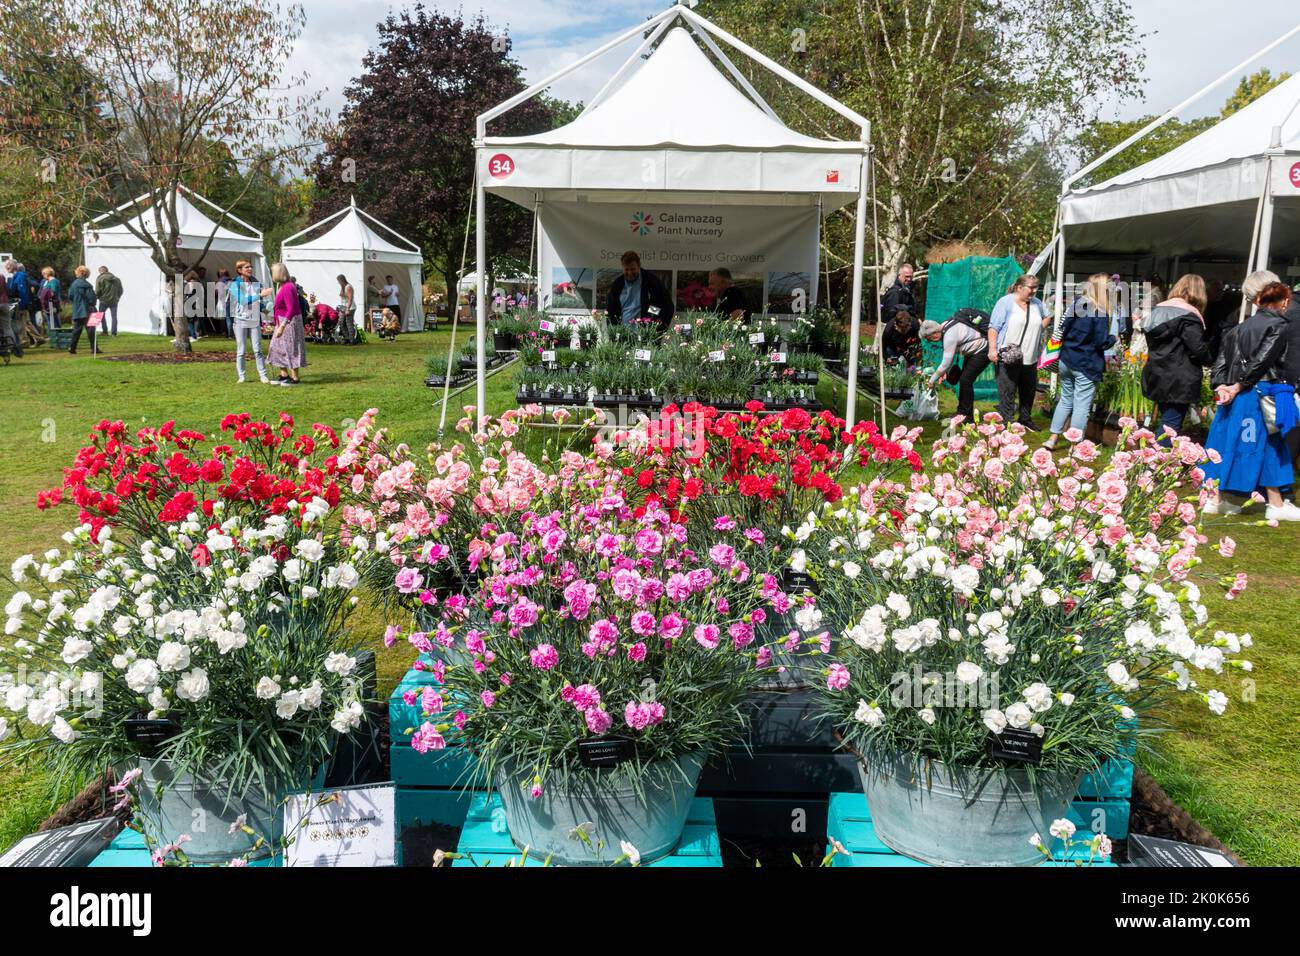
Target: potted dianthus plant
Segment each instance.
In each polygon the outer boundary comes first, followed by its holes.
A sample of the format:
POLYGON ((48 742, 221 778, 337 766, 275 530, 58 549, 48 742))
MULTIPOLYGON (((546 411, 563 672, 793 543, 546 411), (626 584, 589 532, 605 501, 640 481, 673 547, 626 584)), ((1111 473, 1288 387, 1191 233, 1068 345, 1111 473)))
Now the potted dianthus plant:
POLYGON ((426 751, 457 743, 476 755, 483 780, 499 790, 512 840, 535 856, 560 864, 591 865, 631 858, 649 863, 672 852, 681 834, 701 770, 710 754, 741 737, 745 725, 744 701, 771 657, 754 636, 772 606, 786 602, 776 577, 756 574, 726 542, 697 551, 688 547, 686 529, 662 507, 632 508, 621 491, 622 473, 609 465, 610 446, 597 442, 589 456, 568 453, 552 463, 554 480, 530 485, 527 510, 503 509, 483 524, 470 547, 483 577, 468 601, 440 601, 443 617, 426 633, 438 690, 421 698, 425 719, 412 731, 415 750, 426 751))
POLYGON ((935 443, 928 469, 903 487, 880 479, 856 488, 839 502, 825 505, 792 532, 791 564, 821 582, 813 631, 841 635, 820 683, 820 706, 859 761, 871 819, 880 839, 904 855, 939 865, 1029 865, 1045 859, 1040 847, 1056 820, 1065 817, 1082 775, 1130 751, 1136 734, 1154 729, 1153 707, 1170 695, 1199 696, 1213 713, 1222 713, 1228 701, 1216 684, 1229 669, 1251 667, 1239 655, 1251 639, 1212 630, 1191 573, 1204 538, 1197 526, 1204 450, 1182 438, 1169 449, 1126 418, 1118 450, 1108 457, 1075 431, 1063 456, 1027 446, 1020 427, 987 420, 935 443))
POLYGON ((67 546, 13 562, 10 582, 16 590, 5 607, 8 644, 1 653, 0 763, 37 759, 65 791, 111 770, 136 782, 140 824, 155 856, 211 865, 269 855, 278 847, 283 796, 307 789, 328 764, 341 736, 354 732, 366 719, 354 644, 346 623, 358 580, 355 545, 343 546, 335 530, 339 491, 326 458, 338 441, 323 425, 299 434, 286 415, 276 426, 244 416, 227 417, 216 442, 171 424, 131 433, 119 422, 102 422, 67 473, 62 487, 40 495, 40 506, 74 505, 80 522, 63 537, 67 546))

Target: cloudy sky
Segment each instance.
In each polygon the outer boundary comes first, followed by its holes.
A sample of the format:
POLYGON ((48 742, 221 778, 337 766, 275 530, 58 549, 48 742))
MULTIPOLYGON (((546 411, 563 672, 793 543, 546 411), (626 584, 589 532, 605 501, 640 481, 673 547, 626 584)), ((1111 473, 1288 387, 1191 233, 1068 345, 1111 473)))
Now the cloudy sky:
MULTIPOLYGON (((1113 111, 1124 118, 1167 110, 1300 22, 1300 5, 1294 0, 1131 0, 1148 58, 1145 65, 1146 101, 1131 102, 1113 111)), ((482 8, 491 22, 507 31, 530 80, 538 80, 667 6, 669 0, 626 0, 617 4, 603 0, 468 0, 464 3, 427 0, 428 7, 473 13, 482 8)), ((312 84, 324 92, 326 106, 337 116, 347 78, 359 72, 362 55, 377 39, 377 25, 389 10, 415 5, 391 0, 305 0, 309 23, 294 57, 294 73, 309 72, 312 84)), ((570 100, 584 100, 592 96, 635 46, 632 42, 621 54, 613 52, 555 87, 554 94, 570 100)), ((1257 65, 1300 73, 1300 36, 1295 36, 1257 65)), ((1229 82, 1186 111, 1185 117, 1216 112, 1233 84, 1229 82)))

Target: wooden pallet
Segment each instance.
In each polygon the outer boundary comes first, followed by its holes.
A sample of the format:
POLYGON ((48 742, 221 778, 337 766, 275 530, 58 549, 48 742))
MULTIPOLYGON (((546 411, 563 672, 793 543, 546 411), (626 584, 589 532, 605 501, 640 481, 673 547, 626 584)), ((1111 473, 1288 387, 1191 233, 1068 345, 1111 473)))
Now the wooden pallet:
MULTIPOLYGON (((829 842, 827 852, 832 858, 832 866, 839 868, 904 867, 930 866, 925 863, 903 856, 884 844, 876 835, 865 798, 861 793, 835 793, 830 796, 827 829, 829 841, 837 841, 848 851, 847 855, 835 851, 829 842)), ((1113 862, 1100 860, 1087 864, 1087 849, 1080 853, 1076 848, 1067 856, 1060 848, 1055 851, 1053 860, 1042 865, 1074 867, 1080 863, 1096 867, 1115 867, 1113 862)))
MULTIPOLYGON (((522 858, 525 867, 541 867, 545 860, 531 856, 525 857, 514 844, 505 825, 505 816, 498 794, 475 794, 462 831, 458 851, 462 858, 453 861, 452 867, 490 867, 519 866, 522 858)), ((723 863, 712 801, 696 797, 692 802, 681 840, 673 854, 645 865, 658 868, 721 868, 723 863)), ((605 850, 611 861, 621 853, 616 846, 605 850)))

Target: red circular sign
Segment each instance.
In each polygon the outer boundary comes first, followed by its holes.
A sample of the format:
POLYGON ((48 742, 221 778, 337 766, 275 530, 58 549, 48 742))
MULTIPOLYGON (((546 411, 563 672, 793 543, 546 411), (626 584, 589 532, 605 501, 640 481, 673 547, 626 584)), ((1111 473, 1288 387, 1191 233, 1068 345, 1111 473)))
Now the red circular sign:
POLYGON ((1289 172, 1289 177, 1292 185, 1298 189, 1300 189, 1300 162, 1298 162, 1292 166, 1289 172))
POLYGON ((489 160, 488 167, 489 174, 495 179, 504 179, 512 175, 515 170, 515 165, 513 159, 507 154, 501 153, 495 155, 489 160))

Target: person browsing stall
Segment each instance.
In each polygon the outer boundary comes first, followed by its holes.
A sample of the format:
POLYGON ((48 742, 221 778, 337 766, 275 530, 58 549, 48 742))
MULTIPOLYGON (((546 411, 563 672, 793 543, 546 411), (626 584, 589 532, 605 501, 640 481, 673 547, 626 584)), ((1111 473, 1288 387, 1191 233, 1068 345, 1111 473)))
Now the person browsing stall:
POLYGON ((713 311, 721 315, 748 323, 752 315, 743 292, 735 286, 731 271, 723 266, 710 272, 708 283, 714 298, 713 311))
POLYGON ((628 251, 620 258, 624 274, 615 280, 610 289, 607 302, 607 318, 611 325, 630 324, 645 318, 653 319, 662 331, 668 327, 674 315, 674 308, 671 298, 658 278, 642 269, 639 254, 634 251, 628 251))

